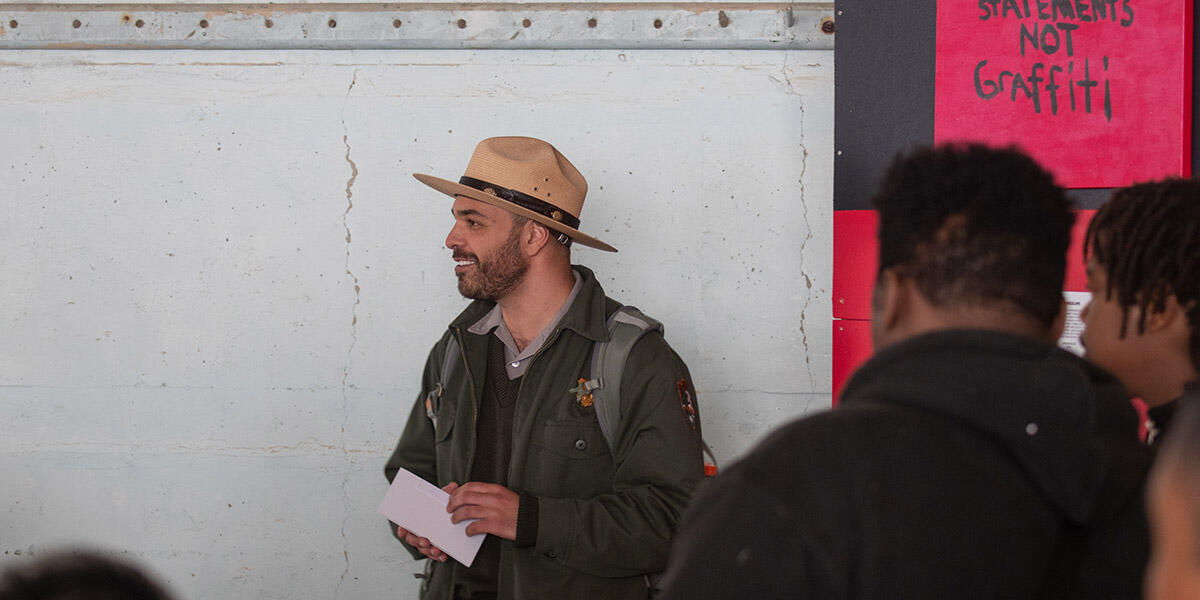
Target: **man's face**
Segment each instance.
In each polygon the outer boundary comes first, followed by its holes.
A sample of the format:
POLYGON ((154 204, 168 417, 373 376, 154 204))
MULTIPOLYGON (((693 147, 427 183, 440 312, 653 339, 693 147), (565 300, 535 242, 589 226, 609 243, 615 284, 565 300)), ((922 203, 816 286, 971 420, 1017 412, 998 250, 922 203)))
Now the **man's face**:
POLYGON ((452 208, 455 223, 445 241, 446 247, 452 250, 459 291, 466 298, 498 301, 518 286, 529 268, 529 258, 521 251, 519 238, 522 229, 514 226, 509 212, 488 204, 458 195, 452 208))
POLYGON ((1085 358, 1111 372, 1136 397, 1144 393, 1146 386, 1143 380, 1149 370, 1142 363, 1145 357, 1154 355, 1147 346, 1147 339, 1136 330, 1141 310, 1134 305, 1125 310, 1117 300, 1115 291, 1110 297, 1107 293, 1107 273, 1104 267, 1097 263, 1093 255, 1087 265, 1088 290, 1092 293, 1092 299, 1079 315, 1085 326, 1082 339, 1085 349, 1085 358), (1127 322, 1125 333, 1122 337, 1122 325, 1127 322))
POLYGON ((1159 468, 1151 479, 1148 491, 1148 511, 1153 541, 1151 555, 1145 581, 1145 599, 1150 600, 1195 600, 1200 597, 1200 556, 1198 556, 1196 515, 1200 513, 1200 507, 1189 504, 1185 486, 1179 484, 1178 479, 1181 475, 1173 469, 1159 468))

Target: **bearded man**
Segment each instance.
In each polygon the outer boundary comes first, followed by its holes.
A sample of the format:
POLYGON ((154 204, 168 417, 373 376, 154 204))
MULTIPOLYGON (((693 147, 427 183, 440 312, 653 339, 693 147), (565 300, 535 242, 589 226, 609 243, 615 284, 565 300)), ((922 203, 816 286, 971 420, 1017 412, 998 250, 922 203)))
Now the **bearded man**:
POLYGON ((677 521, 704 472, 695 394, 687 368, 656 328, 650 326, 629 349, 619 381, 600 381, 592 366, 598 343, 610 341, 610 320, 626 314, 619 302, 607 297, 590 269, 570 263, 572 242, 609 252, 616 249, 578 230, 587 184, 577 169, 549 143, 526 137, 500 137, 481 141, 458 183, 418 173, 416 179, 453 198, 453 226, 444 244, 452 251, 460 294, 474 300, 451 324, 429 354, 417 400, 384 473, 390 481, 401 467, 451 493, 447 509, 454 523, 471 520, 466 534, 487 536, 469 569, 423 538, 397 525, 392 530, 415 558, 430 558, 423 578, 422 598, 514 599, 519 598, 646 598, 651 574, 663 570, 677 521), (595 385, 613 393, 619 419, 605 422, 592 395, 595 385))

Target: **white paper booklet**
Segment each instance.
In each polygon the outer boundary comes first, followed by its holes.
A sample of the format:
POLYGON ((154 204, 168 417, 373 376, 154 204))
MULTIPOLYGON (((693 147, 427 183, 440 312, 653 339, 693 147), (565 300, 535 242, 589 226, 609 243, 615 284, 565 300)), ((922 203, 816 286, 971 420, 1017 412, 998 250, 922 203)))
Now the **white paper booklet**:
POLYGON ((400 469, 393 481, 378 510, 391 521, 415 534, 429 539, 431 543, 465 566, 470 567, 486 535, 482 534, 471 536, 466 535, 466 529, 472 519, 455 524, 451 522, 451 515, 446 510, 450 495, 407 470, 400 469))

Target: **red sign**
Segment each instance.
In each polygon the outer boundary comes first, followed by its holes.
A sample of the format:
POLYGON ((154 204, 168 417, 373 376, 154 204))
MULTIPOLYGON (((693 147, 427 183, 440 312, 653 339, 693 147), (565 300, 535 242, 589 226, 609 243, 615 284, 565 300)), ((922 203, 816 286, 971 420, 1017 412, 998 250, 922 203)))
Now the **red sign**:
POLYGON ((839 319, 870 319, 872 290, 877 276, 878 246, 877 241, 878 218, 875 210, 836 210, 833 219, 833 277, 832 281, 833 303, 833 317, 839 319))
POLYGON ((1191 1, 1175 0, 939 0, 937 11, 934 142, 973 140, 996 145, 1017 144, 1055 174, 1059 184, 1071 188, 1119 187, 1168 175, 1190 175, 1191 1))

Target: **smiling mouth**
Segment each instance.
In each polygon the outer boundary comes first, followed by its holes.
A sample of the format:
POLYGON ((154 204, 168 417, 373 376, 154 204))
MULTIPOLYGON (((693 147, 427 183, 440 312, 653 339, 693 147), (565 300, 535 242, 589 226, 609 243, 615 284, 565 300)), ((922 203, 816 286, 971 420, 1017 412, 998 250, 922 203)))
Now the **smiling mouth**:
POLYGON ((462 274, 468 268, 477 264, 476 260, 458 257, 456 257, 454 270, 456 274, 462 274))

